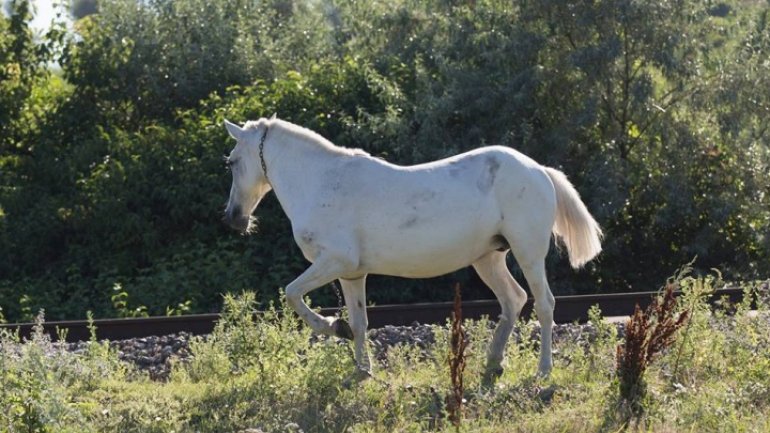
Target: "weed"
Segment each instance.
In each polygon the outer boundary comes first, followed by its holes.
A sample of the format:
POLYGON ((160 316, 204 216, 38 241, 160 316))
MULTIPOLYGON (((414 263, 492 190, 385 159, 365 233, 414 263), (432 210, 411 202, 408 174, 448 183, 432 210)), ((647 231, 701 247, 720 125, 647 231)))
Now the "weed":
POLYGON ((645 372, 652 361, 674 342, 674 333, 683 326, 688 316, 688 311, 676 314, 676 301, 674 295, 674 284, 667 284, 661 297, 655 299, 649 307, 643 313, 638 304, 626 325, 624 342, 617 347, 616 357, 620 396, 629 406, 633 414, 638 415, 644 410, 641 402, 646 394, 646 383, 644 379, 645 372))
POLYGON ((146 306, 141 305, 133 309, 129 308, 129 296, 128 292, 124 290, 122 284, 116 281, 113 286, 112 290, 114 293, 110 298, 117 316, 122 318, 143 317, 148 317, 149 315, 148 310, 146 306))
POLYGON ((449 364, 451 387, 450 395, 447 400, 447 405, 450 419, 458 431, 462 422, 464 397, 464 390, 463 375, 466 364, 465 354, 466 344, 466 336, 463 326, 461 293, 459 283, 455 285, 455 293, 451 327, 451 334, 449 364))

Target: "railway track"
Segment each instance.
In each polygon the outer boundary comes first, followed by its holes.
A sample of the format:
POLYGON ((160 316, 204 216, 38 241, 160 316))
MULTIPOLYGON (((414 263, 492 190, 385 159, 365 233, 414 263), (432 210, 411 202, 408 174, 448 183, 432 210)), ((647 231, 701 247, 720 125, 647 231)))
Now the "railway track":
MULTIPOLYGON (((219 314, 193 314, 180 316, 116 319, 98 319, 93 321, 98 339, 119 340, 157 335, 163 335, 185 332, 197 335, 210 333, 220 317, 219 314)), ((557 296, 554 317, 556 323, 583 322, 587 320, 588 312, 591 306, 598 305, 605 317, 631 315, 636 304, 644 309, 658 292, 634 292, 628 293, 593 295, 557 296)), ((415 322, 426 324, 443 323, 449 318, 453 308, 453 302, 371 306, 367 308, 370 328, 377 328, 389 325, 409 325, 415 322)), ((89 323, 83 320, 45 322, 42 328, 55 339, 60 331, 66 331, 66 341, 81 341, 90 339, 89 323)), ((495 300, 463 301, 463 317, 477 319, 485 315, 495 319, 500 313, 499 303, 495 300)), ((724 288, 716 291, 711 298, 712 303, 726 297, 732 302, 739 302, 743 296, 743 291, 739 288, 724 288)), ((28 338, 31 334, 34 324, 28 323, 0 324, 0 329, 17 330, 22 338, 28 338)), ((532 313, 533 301, 530 297, 522 312, 523 317, 528 317, 532 313)), ((338 308, 325 308, 320 310, 323 315, 334 315, 338 308)))

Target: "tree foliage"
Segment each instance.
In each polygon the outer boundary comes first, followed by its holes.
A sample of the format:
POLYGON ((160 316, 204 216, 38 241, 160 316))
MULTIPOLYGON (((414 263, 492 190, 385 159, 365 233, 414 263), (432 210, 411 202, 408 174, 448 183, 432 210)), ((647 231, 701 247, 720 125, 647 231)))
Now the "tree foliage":
MULTIPOLYGON (((44 306, 49 318, 82 317, 88 308, 103 316, 115 315, 114 287, 119 287, 122 310, 146 306, 150 314, 162 314, 170 305, 189 305, 193 311, 218 310, 223 292, 254 289, 265 303, 306 266, 277 202, 269 198, 259 209, 259 233, 246 239, 229 232, 219 220, 230 182, 220 158, 232 146, 221 126, 223 117, 243 121, 273 114, 313 129, 340 145, 358 147, 399 164, 424 162, 487 144, 508 145, 568 174, 607 233, 603 256, 576 274, 557 251, 548 257, 548 268, 556 294, 648 289, 695 255, 699 269, 721 268, 728 278, 762 278, 770 272, 768 138, 770 102, 770 4, 758 1, 722 2, 603 0, 594 2, 481 0, 466 2, 439 0, 356 1, 244 0, 118 0, 72 3, 70 11, 78 18, 69 30, 62 23, 35 37, 29 28, 29 1, 17 0, 0 23, 0 305, 9 320, 26 318, 44 306)), ((379 303, 449 298, 452 280, 473 287, 475 276, 466 270, 433 282, 371 278, 370 298, 379 303)), ((314 295, 320 303, 335 302, 330 290, 314 295)), ((466 298, 491 295, 483 290, 472 290, 466 298)))

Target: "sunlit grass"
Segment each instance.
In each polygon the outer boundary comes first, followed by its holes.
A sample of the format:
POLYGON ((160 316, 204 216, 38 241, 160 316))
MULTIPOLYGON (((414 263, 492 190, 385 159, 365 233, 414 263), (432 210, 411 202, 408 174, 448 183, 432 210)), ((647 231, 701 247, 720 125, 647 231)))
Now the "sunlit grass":
MULTIPOLYGON (((254 428, 266 432, 395 432, 456 431, 448 419, 445 403, 450 387, 448 362, 448 327, 435 326, 435 343, 426 350, 411 346, 398 346, 388 351, 385 361, 377 364, 373 379, 348 387, 342 385, 354 368, 349 345, 334 339, 317 339, 291 315, 282 316, 274 309, 254 319, 254 296, 247 294, 226 299, 227 310, 224 319, 211 336, 193 341, 191 361, 176 364, 168 382, 157 382, 121 363, 105 345, 95 345, 87 353, 78 355, 52 350, 52 343, 41 335, 19 346, 11 335, 2 335, 0 357, 0 432, 236 432, 254 428)), ((710 313, 702 299, 712 282, 690 279, 680 308, 693 308, 692 321, 686 334, 647 369, 648 388, 642 416, 627 417, 619 400, 614 358, 619 336, 612 325, 597 323, 593 342, 559 341, 553 374, 547 379, 536 378, 537 344, 526 338, 510 342, 504 373, 493 390, 482 390, 480 380, 491 328, 484 322, 465 322, 469 339, 465 377, 466 404, 460 431, 486 432, 695 431, 770 431, 770 319, 767 301, 759 301, 759 318, 748 314, 749 303, 738 306, 734 314, 710 313)), ((529 335, 534 322, 521 323, 522 335, 529 335)))

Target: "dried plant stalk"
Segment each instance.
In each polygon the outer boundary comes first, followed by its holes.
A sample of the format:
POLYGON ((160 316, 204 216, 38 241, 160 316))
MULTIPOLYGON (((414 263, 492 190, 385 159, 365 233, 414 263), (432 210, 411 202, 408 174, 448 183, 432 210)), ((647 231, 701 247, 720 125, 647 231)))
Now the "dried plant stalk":
POLYGON ((449 362, 451 382, 452 389, 447 404, 450 419, 455 426, 459 429, 462 420, 464 387, 463 380, 463 373, 466 365, 465 361, 466 335, 462 325, 462 308, 460 288, 459 283, 455 285, 454 309, 452 317, 450 344, 451 352, 449 358, 449 362))
POLYGON ((627 321, 625 340, 617 349, 616 358, 616 369, 620 384, 620 396, 626 401, 637 411, 641 410, 640 401, 646 393, 646 385, 643 377, 647 368, 657 355, 661 353, 675 341, 675 332, 684 325, 689 315, 687 310, 676 316, 676 300, 674 296, 675 284, 666 284, 662 298, 656 298, 643 313, 637 304, 633 315, 627 321))

